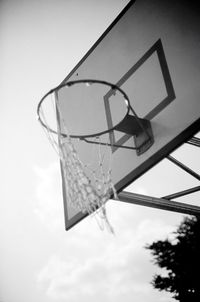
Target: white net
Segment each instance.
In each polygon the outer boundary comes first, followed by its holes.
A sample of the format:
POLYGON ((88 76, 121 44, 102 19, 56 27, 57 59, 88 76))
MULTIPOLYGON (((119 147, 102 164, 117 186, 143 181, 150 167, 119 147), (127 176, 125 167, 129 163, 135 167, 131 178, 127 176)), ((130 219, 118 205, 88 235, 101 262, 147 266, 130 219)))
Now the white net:
POLYGON ((96 212, 106 223, 110 230, 112 230, 112 228, 108 221, 106 213, 105 204, 113 194, 117 199, 116 191, 112 182, 111 173, 111 165, 107 172, 103 169, 103 157, 101 153, 99 153, 99 158, 98 169, 94 170, 90 167, 90 164, 85 164, 81 161, 75 148, 69 135, 64 140, 62 136, 60 138, 60 155, 64 172, 64 176, 66 184, 67 190, 67 199, 71 206, 81 212, 85 214, 86 213, 90 215, 96 212))
MULTIPOLYGON (((97 156, 98 153, 98 162, 96 162, 94 167, 91 163, 84 163, 80 158, 71 138, 64 120, 63 119, 58 104, 56 104, 56 110, 55 114, 59 114, 59 119, 66 136, 63 136, 60 132, 60 125, 58 128, 58 136, 57 140, 51 132, 46 118, 44 112, 41 107, 41 115, 47 126, 46 131, 47 136, 51 144, 61 159, 66 189, 66 196, 69 206, 84 214, 95 215, 100 228, 103 229, 105 225, 113 234, 113 229, 108 220, 105 205, 108 200, 113 196, 117 199, 117 194, 113 184, 111 175, 112 169, 112 153, 111 148, 107 146, 106 156, 101 147, 101 140, 99 136, 95 138, 95 147, 93 151, 97 156), (104 165, 105 156, 109 157, 104 165)), ((86 142, 82 141, 81 144, 87 144, 86 142)))

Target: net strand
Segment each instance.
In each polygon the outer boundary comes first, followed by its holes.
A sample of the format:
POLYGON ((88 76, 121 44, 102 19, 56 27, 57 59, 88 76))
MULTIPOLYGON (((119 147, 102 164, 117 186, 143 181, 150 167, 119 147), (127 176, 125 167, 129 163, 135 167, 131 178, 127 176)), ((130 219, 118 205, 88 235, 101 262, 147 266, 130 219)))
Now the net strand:
MULTIPOLYGON (((95 217, 100 229, 104 229, 105 225, 111 233, 115 233, 108 219, 105 204, 113 195, 117 199, 117 193, 112 181, 112 149, 109 145, 106 147, 109 151, 109 160, 107 166, 105 160, 105 154, 102 150, 101 140, 100 136, 95 138, 98 150, 97 151, 94 144, 93 153, 98 155, 98 167, 94 168, 92 162, 84 164, 80 159, 76 149, 73 143, 62 115, 58 102, 58 99, 55 94, 53 100, 55 115, 59 118, 58 133, 57 141, 51 131, 43 110, 41 107, 41 115, 47 126, 45 133, 53 148, 59 156, 62 163, 66 188, 66 196, 70 206, 76 210, 80 211, 84 214, 88 214, 95 217), (61 124, 64 130, 65 136, 61 135, 61 124)), ((85 143, 83 139, 82 143, 85 143)))
POLYGON ((98 165, 98 169, 92 169, 92 163, 88 164, 84 164, 80 159, 70 136, 64 120, 61 113, 58 102, 56 102, 56 106, 58 114, 66 135, 66 137, 63 137, 59 128, 59 136, 60 152, 62 163, 63 164, 67 190, 67 197, 71 206, 85 214, 93 215, 100 217, 100 221, 108 227, 109 231, 113 233, 114 231, 108 220, 105 204, 113 194, 116 198, 116 191, 112 182, 111 175, 111 166, 112 152, 110 146, 108 169, 107 174, 104 165, 105 155, 102 151, 101 140, 99 136, 94 139, 98 142, 98 156, 99 160, 98 165))

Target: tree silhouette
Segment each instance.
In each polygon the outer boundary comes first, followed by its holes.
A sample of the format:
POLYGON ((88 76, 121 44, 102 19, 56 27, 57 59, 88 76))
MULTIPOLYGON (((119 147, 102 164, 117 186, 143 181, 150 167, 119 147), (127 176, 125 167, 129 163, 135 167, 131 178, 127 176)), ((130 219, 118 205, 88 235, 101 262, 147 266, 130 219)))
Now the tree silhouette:
POLYGON ((200 302, 200 219, 195 217, 190 218, 185 218, 176 231, 174 240, 171 243, 168 239, 164 241, 158 241, 146 246, 146 248, 150 250, 154 258, 154 263, 158 265, 160 268, 165 269, 165 273, 162 275, 157 274, 153 278, 152 285, 158 290, 162 291, 164 290, 173 293, 173 298, 182 302, 200 302))

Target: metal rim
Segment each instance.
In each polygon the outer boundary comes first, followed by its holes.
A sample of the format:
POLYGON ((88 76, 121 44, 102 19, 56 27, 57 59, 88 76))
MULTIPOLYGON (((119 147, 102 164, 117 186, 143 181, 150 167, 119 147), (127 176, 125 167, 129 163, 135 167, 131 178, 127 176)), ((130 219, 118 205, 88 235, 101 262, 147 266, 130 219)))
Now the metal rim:
MULTIPOLYGON (((73 85, 86 83, 90 84, 94 84, 94 83, 108 86, 113 90, 118 90, 123 96, 126 102, 127 111, 123 119, 113 127, 106 130, 88 135, 89 134, 83 135, 70 135, 71 138, 77 138, 81 139, 92 137, 97 137, 103 135, 112 131, 116 129, 126 118, 130 111, 131 106, 130 105, 130 101, 127 95, 121 88, 114 84, 110 83, 106 81, 90 79, 86 79, 82 80, 78 80, 70 81, 60 85, 53 89, 52 89, 47 93, 44 96, 40 101, 37 107, 37 113, 38 119, 42 126, 52 133, 58 135, 57 131, 47 126, 43 120, 42 119, 40 112, 42 105, 46 99, 49 95, 58 91, 58 90, 67 86, 69 87, 73 85)), ((67 137, 67 134, 61 132, 61 133, 58 134, 64 137, 67 137)))

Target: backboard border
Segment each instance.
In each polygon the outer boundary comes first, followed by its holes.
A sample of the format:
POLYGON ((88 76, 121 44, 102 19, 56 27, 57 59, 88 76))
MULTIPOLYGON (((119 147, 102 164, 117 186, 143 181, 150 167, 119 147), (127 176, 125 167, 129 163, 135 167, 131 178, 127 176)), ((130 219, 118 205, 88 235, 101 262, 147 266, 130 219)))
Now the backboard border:
MULTIPOLYGON (((198 118, 182 132, 178 135, 170 142, 164 146, 161 150, 158 151, 137 168, 136 167, 135 171, 130 173, 116 184, 117 190, 120 192, 138 178, 140 177, 147 171, 157 164, 163 159, 180 146, 188 140, 200 130, 200 118, 198 118)), ((94 44, 85 55, 65 78, 61 83, 62 84, 64 83, 74 75, 76 71, 87 58, 95 49, 104 38, 112 29, 115 25, 123 16, 127 12, 129 8, 135 4, 136 0, 131 0, 120 13, 111 24, 94 44)), ((65 195, 66 188, 63 176, 63 172, 62 163, 61 166, 62 185, 64 206, 65 214, 65 229, 68 230, 70 229, 82 220, 88 216, 88 214, 78 213, 71 218, 70 219, 67 207, 66 194, 65 195)))

